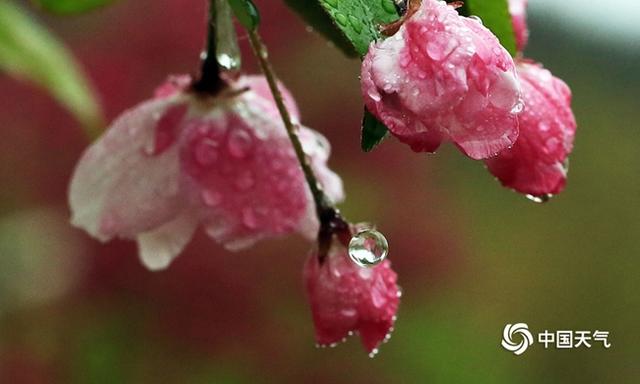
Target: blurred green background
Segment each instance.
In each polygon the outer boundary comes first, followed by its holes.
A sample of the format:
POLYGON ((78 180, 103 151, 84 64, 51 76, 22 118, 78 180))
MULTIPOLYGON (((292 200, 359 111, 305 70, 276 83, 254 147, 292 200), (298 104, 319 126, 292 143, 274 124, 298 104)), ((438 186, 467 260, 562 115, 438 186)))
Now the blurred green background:
MULTIPOLYGON (((536 204, 500 186, 483 167, 447 145, 436 155, 415 154, 392 138, 368 155, 359 150, 360 99, 357 61, 349 60, 311 31, 277 1, 257 1, 263 16, 263 33, 279 75, 296 96, 305 124, 324 133, 334 146, 330 166, 343 177, 348 198, 341 208, 351 221, 375 221, 390 241, 390 255, 404 292, 395 333, 376 358, 370 359, 355 338, 333 349, 315 349, 312 324, 301 281, 301 269, 310 244, 299 238, 266 241, 247 251, 229 254, 201 233, 167 271, 153 274, 140 267, 133 242, 115 241, 102 245, 68 225, 66 190, 71 171, 87 142, 75 121, 42 90, 0 73, 0 383, 175 383, 352 382, 499 383, 640 383, 640 184, 639 135, 640 45, 639 30, 619 34, 606 26, 617 24, 616 18, 587 19, 582 15, 636 12, 600 1, 581 5, 598 7, 578 16, 533 0, 529 19, 531 38, 526 55, 539 61, 571 86, 579 126, 566 190, 547 204, 536 204), (534 333, 546 330, 609 330, 612 348, 546 350, 538 343, 518 357, 499 346, 504 325, 525 321, 534 333)), ((204 38, 205 2, 121 0, 116 5, 77 17, 50 17, 26 7, 69 45, 93 81, 109 121, 126 108, 146 98, 169 73, 195 72, 204 38)), ((256 71, 243 38, 246 70, 256 71)))

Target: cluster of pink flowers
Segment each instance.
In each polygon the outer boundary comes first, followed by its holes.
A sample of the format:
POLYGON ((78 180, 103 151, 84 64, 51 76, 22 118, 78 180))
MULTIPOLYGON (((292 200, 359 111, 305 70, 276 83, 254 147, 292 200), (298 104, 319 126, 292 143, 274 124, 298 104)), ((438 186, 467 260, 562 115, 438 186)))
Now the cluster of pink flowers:
MULTIPOLYGON (((514 61, 495 36, 476 19, 460 16, 452 6, 438 0, 423 0, 418 10, 407 18, 394 36, 372 45, 362 65, 362 91, 367 109, 387 125, 393 135, 416 151, 434 152, 444 139, 452 141, 468 156, 474 159, 484 159, 489 169, 504 185, 524 194, 541 197, 559 193, 564 186, 566 178, 566 159, 572 148, 576 125, 570 106, 571 92, 565 84, 540 65, 520 57, 514 61)), ((510 0, 510 5, 518 50, 523 51, 529 35, 525 19, 526 0, 510 0)))
MULTIPOLYGON (((195 91, 190 76, 175 76, 157 89, 154 97, 123 113, 102 137, 84 153, 74 173, 69 194, 73 223, 104 242, 115 237, 137 240, 141 261, 152 270, 166 268, 188 243, 198 227, 230 250, 245 248, 264 238, 297 232, 314 239, 318 233, 318 221, 312 196, 265 79, 256 75, 224 79, 226 86, 214 95, 195 91)), ((410 145, 413 150, 434 152, 445 139, 454 142, 468 157, 484 160, 492 173, 505 185, 523 193, 539 197, 560 192, 566 181, 566 159, 571 149, 576 126, 570 107, 571 92, 565 84, 539 65, 521 57, 514 60, 489 30, 476 19, 463 17, 443 1, 423 0, 417 11, 408 14, 395 35, 372 45, 362 65, 362 89, 366 106, 400 140, 410 145)), ((401 293, 388 260, 367 269, 350 261, 345 243, 333 238, 326 254, 313 250, 303 271, 319 345, 333 345, 353 333, 359 333, 366 349, 373 353, 392 331, 401 293)), ((298 110, 289 92, 280 86, 306 155, 327 197, 334 203, 344 199, 341 179, 326 166, 330 151, 328 141, 318 133, 301 125, 298 110)), ((511 1, 511 8, 519 50, 526 45, 525 0, 511 1)))

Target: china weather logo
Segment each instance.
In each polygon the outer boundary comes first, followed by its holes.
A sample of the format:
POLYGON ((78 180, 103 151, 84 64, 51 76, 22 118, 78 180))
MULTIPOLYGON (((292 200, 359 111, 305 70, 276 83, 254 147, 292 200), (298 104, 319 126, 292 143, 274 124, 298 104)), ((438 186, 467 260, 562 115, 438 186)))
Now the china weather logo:
POLYGON ((515 324, 507 324, 503 331, 502 346, 507 350, 512 352, 517 355, 520 355, 525 352, 530 345, 533 344, 533 337, 526 323, 517 323, 515 324))

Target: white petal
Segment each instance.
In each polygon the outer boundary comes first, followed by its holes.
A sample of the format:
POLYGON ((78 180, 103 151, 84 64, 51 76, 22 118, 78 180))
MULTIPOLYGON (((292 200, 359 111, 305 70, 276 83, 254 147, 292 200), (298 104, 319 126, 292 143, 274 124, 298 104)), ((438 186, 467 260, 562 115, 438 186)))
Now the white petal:
POLYGON ((139 256, 143 264, 150 270, 161 270, 167 268, 170 264, 184 248, 191 239, 198 224, 198 220, 195 214, 189 210, 185 210, 173 220, 153 230, 141 234, 137 236, 139 256))
POLYGON ((158 119, 179 99, 175 98, 147 101, 127 111, 116 120, 105 134, 84 153, 76 168, 70 185, 69 200, 72 213, 72 224, 85 230, 102 241, 118 236, 133 238, 138 233, 155 227, 173 218, 182 206, 179 197, 179 166, 177 145, 172 146, 162 153, 152 156, 148 154, 149 146, 153 145, 158 119))

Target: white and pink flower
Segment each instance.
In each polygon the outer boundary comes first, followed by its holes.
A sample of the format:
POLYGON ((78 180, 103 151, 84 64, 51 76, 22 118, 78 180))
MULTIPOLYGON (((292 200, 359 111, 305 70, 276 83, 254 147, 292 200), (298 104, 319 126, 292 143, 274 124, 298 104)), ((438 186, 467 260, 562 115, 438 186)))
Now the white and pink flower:
MULTIPOLYGON (((166 268, 190 240, 197 227, 202 226, 210 236, 229 249, 244 248, 263 238, 299 232, 311 238, 315 237, 318 225, 311 195, 296 157, 264 78, 257 76, 246 76, 230 83, 230 87, 215 97, 199 95, 189 90, 191 82, 189 77, 177 76, 157 89, 155 97, 136 106, 119 116, 102 137, 86 150, 76 168, 70 185, 69 199, 72 212, 72 223, 102 241, 118 237, 137 240, 142 261, 150 269, 166 268)), ((335 201, 343 199, 342 181, 326 165, 330 150, 327 140, 317 132, 301 126, 299 133, 304 149, 328 196, 335 201)), ((293 98, 282 88, 294 120, 300 120, 293 98)))
POLYGON ((520 90, 513 60, 494 35, 477 20, 460 16, 452 6, 438 0, 423 0, 415 13, 408 15, 399 29, 393 36, 372 45, 363 61, 361 75, 363 96, 367 109, 384 123, 395 136, 416 151, 434 152, 444 140, 451 140, 468 156, 475 159, 487 158, 514 144, 518 135, 517 115, 521 109, 520 90))

